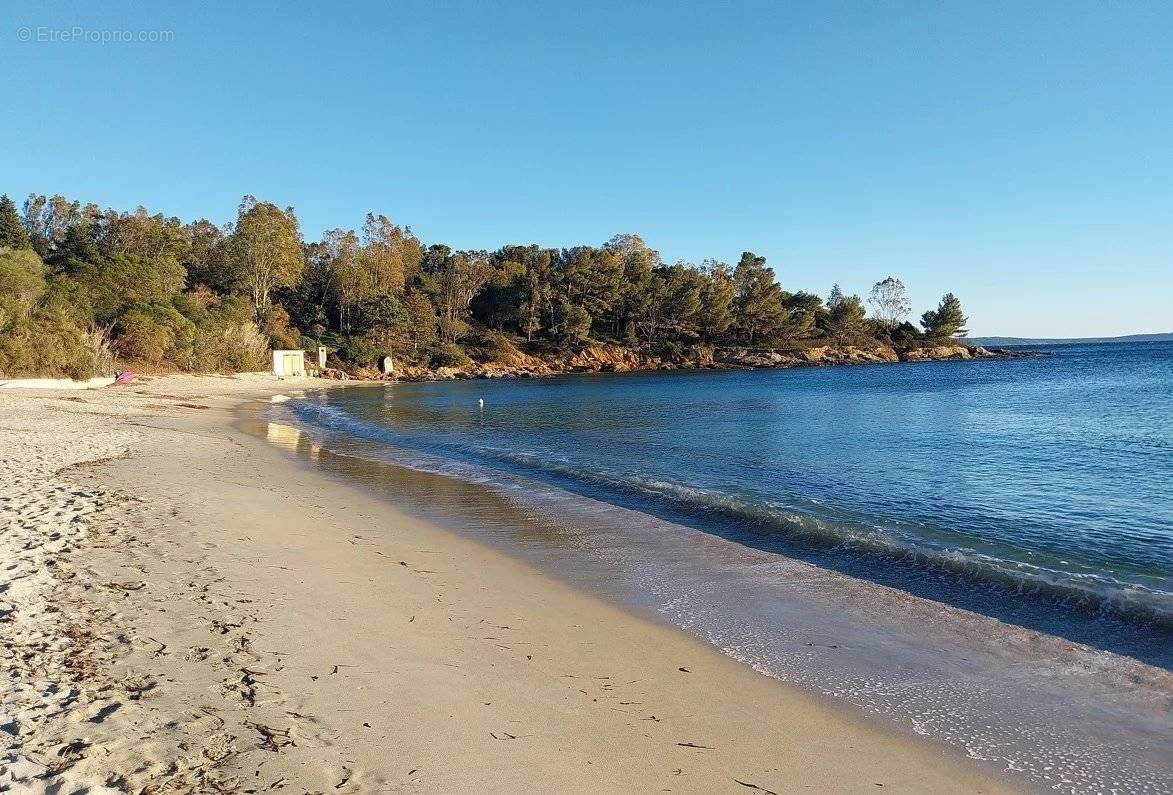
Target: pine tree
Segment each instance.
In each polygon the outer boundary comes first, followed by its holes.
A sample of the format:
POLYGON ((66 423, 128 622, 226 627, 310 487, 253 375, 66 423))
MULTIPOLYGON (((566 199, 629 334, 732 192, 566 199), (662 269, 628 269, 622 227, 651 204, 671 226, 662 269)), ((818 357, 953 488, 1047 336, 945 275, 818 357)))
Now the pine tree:
POLYGON ((783 302, 783 293, 775 278, 774 270, 766 266, 766 258, 749 252, 744 252, 734 272, 733 278, 736 289, 736 316, 737 324, 751 345, 762 339, 768 340, 781 331, 788 318, 783 302))
POLYGON ((14 249, 27 249, 31 247, 28 235, 17 213, 15 204, 6 194, 0 197, 0 246, 5 246, 14 249))
POLYGON ((968 319, 962 312, 959 300, 951 293, 947 293, 942 299, 936 310, 929 310, 922 315, 921 323, 925 330, 925 336, 931 339, 942 339, 958 336, 964 336, 968 332, 964 327, 968 319))
POLYGON ((76 270, 84 264, 95 264, 101 259, 101 255, 94 241, 94 228, 88 221, 82 220, 68 226, 60 243, 46 259, 46 263, 59 270, 76 270))
POLYGON ((735 287, 728 265, 710 260, 703 265, 704 283, 701 292, 701 305, 699 323, 702 336, 706 341, 711 341, 728 330, 734 321, 733 310, 735 287))
POLYGON ((837 283, 832 289, 827 301, 828 313, 826 322, 828 330, 841 342, 848 341, 861 334, 864 330, 865 310, 859 296, 855 295, 846 296, 837 283))

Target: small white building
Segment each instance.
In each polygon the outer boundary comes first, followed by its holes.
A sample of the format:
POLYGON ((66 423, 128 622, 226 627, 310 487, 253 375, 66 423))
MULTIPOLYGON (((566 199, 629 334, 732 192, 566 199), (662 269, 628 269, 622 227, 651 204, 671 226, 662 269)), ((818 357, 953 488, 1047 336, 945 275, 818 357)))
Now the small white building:
POLYGON ((277 377, 296 376, 305 376, 306 372, 304 355, 304 350, 272 350, 272 371, 277 377))

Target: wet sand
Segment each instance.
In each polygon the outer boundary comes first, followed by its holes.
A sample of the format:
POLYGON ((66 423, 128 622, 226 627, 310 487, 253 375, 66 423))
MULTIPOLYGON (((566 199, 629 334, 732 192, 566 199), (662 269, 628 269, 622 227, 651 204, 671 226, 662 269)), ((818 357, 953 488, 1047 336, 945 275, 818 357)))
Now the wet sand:
POLYGON ((892 732, 754 672, 696 640, 605 603, 439 525, 408 516, 377 497, 309 470, 235 424, 242 402, 321 382, 174 377, 139 385, 77 393, 1 394, 0 544, 3 548, 4 662, 8 680, 0 713, 0 781, 20 790, 52 792, 430 792, 876 792, 1005 792, 1011 789, 941 748, 892 732))

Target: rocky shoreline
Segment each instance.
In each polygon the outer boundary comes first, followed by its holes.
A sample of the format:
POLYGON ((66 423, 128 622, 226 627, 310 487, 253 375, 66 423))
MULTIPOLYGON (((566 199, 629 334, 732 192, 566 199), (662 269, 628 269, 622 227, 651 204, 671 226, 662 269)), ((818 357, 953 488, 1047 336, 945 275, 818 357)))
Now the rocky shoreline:
POLYGON ((414 366, 396 367, 392 373, 383 373, 373 368, 357 368, 334 361, 318 374, 322 377, 340 380, 440 381, 461 379, 546 377, 574 373, 616 373, 683 370, 781 369, 799 367, 1035 357, 1044 354, 955 344, 897 350, 888 344, 868 347, 822 345, 799 350, 756 349, 741 347, 706 348, 677 356, 663 356, 646 347, 634 347, 594 342, 578 351, 538 356, 512 351, 491 361, 473 361, 461 367, 438 367, 414 366))

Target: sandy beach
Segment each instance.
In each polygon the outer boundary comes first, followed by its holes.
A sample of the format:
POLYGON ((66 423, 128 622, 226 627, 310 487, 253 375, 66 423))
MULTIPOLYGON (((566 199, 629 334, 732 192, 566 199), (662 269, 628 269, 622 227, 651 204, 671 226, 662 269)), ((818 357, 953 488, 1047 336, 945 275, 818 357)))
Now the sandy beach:
POLYGON ((387 501, 309 470, 237 424, 242 404, 321 382, 252 377, 174 377, 93 391, 59 392, 17 390, 0 393, 0 545, 4 562, 0 583, 5 689, 0 711, 0 790, 60 793, 307 792, 877 792, 1013 792, 951 752, 884 728, 759 674, 681 633, 621 610, 437 525, 407 516, 387 501))

